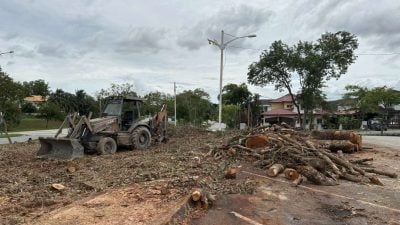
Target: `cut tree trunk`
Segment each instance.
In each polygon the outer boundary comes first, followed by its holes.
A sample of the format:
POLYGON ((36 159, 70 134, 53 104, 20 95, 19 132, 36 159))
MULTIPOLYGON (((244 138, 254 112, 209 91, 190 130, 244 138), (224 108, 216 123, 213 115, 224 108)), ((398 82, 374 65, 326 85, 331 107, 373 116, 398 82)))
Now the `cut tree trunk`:
POLYGON ((280 164, 276 164, 272 165, 269 169, 268 168, 267 175, 271 177, 275 177, 284 170, 284 166, 280 164))
POLYGON ((297 172, 298 172, 305 177, 311 182, 318 185, 331 186, 338 185, 337 181, 327 177, 314 168, 310 166, 297 166, 296 168, 297 172))
POLYGON ((190 197, 190 201, 193 205, 197 206, 201 206, 204 209, 208 209, 209 205, 214 203, 213 202, 216 200, 216 196, 202 190, 202 189, 197 188, 193 190, 190 197))
POLYGON ((346 140, 314 140, 313 142, 325 148, 330 150, 332 152, 336 152, 340 150, 344 153, 353 153, 357 151, 358 151, 358 145, 354 144, 350 141, 346 140))
POLYGON ((196 189, 192 191, 191 196, 191 200, 195 202, 199 201, 201 198, 201 196, 204 194, 201 192, 204 192, 200 189, 196 189))
POLYGON ((303 178, 299 173, 299 177, 295 180, 292 182, 293 186, 297 187, 297 186, 301 184, 303 180, 303 178))
POLYGON ((373 173, 386 176, 393 178, 397 178, 399 176, 396 173, 390 172, 385 171, 372 168, 363 168, 364 171, 369 173, 373 173))
POLYGON ((297 179, 298 179, 299 175, 299 174, 295 169, 287 168, 284 170, 284 174, 287 179, 293 181, 297 179))
POLYGON ((371 183, 381 186, 384 186, 384 183, 375 175, 371 176, 368 177, 371 183))
POLYGON ((359 164, 363 164, 364 162, 373 161, 373 158, 365 158, 363 159, 358 159, 350 160, 351 163, 359 164))
POLYGON ((328 130, 330 131, 313 131, 312 133, 312 137, 319 140, 347 140, 357 146, 357 150, 362 150, 362 139, 361 135, 351 131, 350 131, 328 130))
POLYGON ((264 135, 255 135, 247 138, 245 142, 245 147, 253 149, 266 147, 269 144, 268 137, 264 135))

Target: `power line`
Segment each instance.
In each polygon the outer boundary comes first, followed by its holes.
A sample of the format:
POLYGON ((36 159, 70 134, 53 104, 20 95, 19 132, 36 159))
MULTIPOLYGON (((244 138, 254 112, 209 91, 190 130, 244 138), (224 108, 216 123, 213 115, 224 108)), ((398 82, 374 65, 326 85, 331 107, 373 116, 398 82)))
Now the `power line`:
POLYGON ((356 55, 400 55, 400 53, 359 53, 356 55))
MULTIPOLYGON (((359 53, 355 55, 361 55, 365 56, 372 55, 370 56, 381 55, 400 55, 400 53, 359 53)), ((231 46, 233 45, 227 47, 232 48, 234 48, 248 50, 263 51, 266 49, 253 48, 249 48, 237 46, 231 46)))

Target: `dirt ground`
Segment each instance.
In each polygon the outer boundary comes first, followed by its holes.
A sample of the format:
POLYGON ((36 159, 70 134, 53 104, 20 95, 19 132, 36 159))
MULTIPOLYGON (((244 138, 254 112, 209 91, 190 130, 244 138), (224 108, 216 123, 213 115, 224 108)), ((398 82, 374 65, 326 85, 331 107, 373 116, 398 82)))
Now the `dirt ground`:
MULTIPOLYGON (((318 186, 307 182, 295 188, 281 175, 276 178, 267 177, 264 172, 253 168, 244 168, 241 172, 238 179, 255 179, 259 183, 253 195, 238 194, 221 196, 213 207, 206 215, 191 221, 191 224, 199 225, 212 224, 244 224, 302 225, 387 225, 400 225, 400 183, 399 179, 380 177, 386 186, 364 185, 342 180, 338 186, 318 186)), ((350 158, 374 158, 373 165, 377 168, 382 168, 400 173, 399 163, 400 153, 394 149, 390 149, 368 144, 369 149, 351 155, 350 158)))
POLYGON ((170 132, 171 139, 169 143, 156 145, 146 150, 140 151, 121 151, 114 155, 103 156, 93 155, 86 156, 71 163, 58 161, 40 160, 35 158, 35 154, 39 146, 38 142, 30 143, 21 143, 10 145, 0 145, 0 224, 11 224, 32 223, 53 210, 61 208, 83 198, 121 188, 130 188, 134 185, 147 185, 147 189, 152 189, 169 193, 156 195, 161 202, 174 202, 187 195, 192 187, 205 187, 212 192, 225 193, 251 193, 255 188, 256 184, 252 182, 242 183, 232 180, 224 180, 222 171, 226 164, 235 164, 235 159, 220 161, 203 157, 209 149, 207 143, 222 143, 224 136, 196 129, 181 129, 183 130, 170 132), (65 190, 57 191, 50 186, 55 183, 65 185, 65 190), (71 173, 66 170, 71 166, 75 167, 76 171, 71 173), (149 182, 164 180, 162 184, 149 184, 149 182))
MULTIPOLYGON (((189 128, 171 132, 171 141, 166 144, 156 145, 144 151, 121 151, 111 156, 89 155, 72 163, 34 159, 38 143, 23 143, 11 145, 0 145, 0 224, 115 224, 164 224, 168 223, 191 224, 351 224, 400 224, 400 184, 398 179, 380 177, 386 186, 364 185, 344 181, 338 186, 318 186, 305 182, 301 187, 293 187, 282 177, 272 179, 265 176, 265 172, 251 166, 252 162, 233 157, 221 159, 205 156, 212 145, 220 145, 231 133, 222 135, 189 128), (186 208, 187 195, 193 187, 201 187, 217 195, 217 202, 207 211, 186 208), (242 166, 237 179, 228 180, 223 178, 223 169, 227 165, 242 166), (50 187, 54 182, 66 186, 64 190, 58 191, 50 187), (76 167, 76 172, 68 172, 67 167, 76 167)), ((351 159, 373 157, 372 165, 378 168, 400 172, 399 164, 400 154, 396 149, 384 148, 368 144, 372 148, 350 155, 351 159)))

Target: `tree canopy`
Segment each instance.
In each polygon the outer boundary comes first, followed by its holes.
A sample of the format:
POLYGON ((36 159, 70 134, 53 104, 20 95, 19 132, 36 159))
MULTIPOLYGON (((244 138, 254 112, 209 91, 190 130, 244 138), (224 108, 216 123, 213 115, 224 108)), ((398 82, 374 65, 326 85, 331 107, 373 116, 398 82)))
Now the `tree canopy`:
POLYGON ((21 85, 13 80, 7 73, 3 72, 1 68, 0 69, 0 112, 3 112, 5 116, 4 117, 8 124, 12 126, 19 123, 20 116, 20 112, 19 105, 23 98, 23 94, 21 90, 21 85))
POLYGON ((194 90, 186 90, 176 96, 177 100, 177 117, 187 122, 191 122, 195 124, 199 124, 205 120, 211 119, 214 113, 213 106, 209 99, 210 98, 208 93, 201 89, 196 89, 194 90))
POLYGON ((118 84, 112 83, 111 83, 110 87, 106 89, 102 89, 96 93, 97 98, 103 99, 108 97, 111 96, 124 96, 124 97, 128 96, 132 97, 136 97, 138 96, 136 92, 134 90, 134 85, 129 83, 118 84))
POLYGON ((96 113, 99 111, 95 99, 89 95, 83 90, 77 90, 74 94, 66 92, 61 89, 57 89, 56 91, 50 94, 48 101, 57 105, 58 105, 59 109, 66 113, 79 112, 80 115, 87 115, 91 112, 96 113))
POLYGON ((25 81, 22 83, 22 87, 25 97, 28 96, 34 95, 47 96, 50 94, 50 89, 48 83, 41 79, 37 79, 39 80, 29 81, 30 82, 25 81))
POLYGON ((391 107, 396 104, 400 104, 400 92, 393 89, 385 86, 377 87, 370 89, 366 87, 362 87, 357 85, 348 85, 344 88, 347 92, 342 96, 346 101, 346 103, 359 111, 361 115, 361 117, 367 113, 376 113, 382 116, 387 120, 388 113, 391 107))
POLYGON ((276 90, 281 91, 286 90, 291 96, 293 102, 297 109, 300 118, 300 102, 305 111, 304 116, 313 111, 324 98, 321 90, 324 86, 327 80, 334 78, 337 79, 347 72, 349 65, 355 62, 356 57, 353 53, 358 46, 357 38, 353 35, 344 31, 340 31, 335 33, 325 33, 316 42, 300 41, 293 46, 289 46, 281 41, 277 41, 273 42, 269 49, 261 53, 259 61, 251 64, 247 75, 249 83, 254 85, 263 86, 273 84, 276 90), (295 99, 296 93, 293 88, 299 86, 298 94, 301 94, 295 99))
POLYGON ((239 84, 239 85, 231 83, 226 85, 225 85, 222 90, 222 96, 223 102, 224 104, 233 105, 243 105, 247 103, 251 97, 251 93, 248 89, 247 85, 244 83, 239 84))

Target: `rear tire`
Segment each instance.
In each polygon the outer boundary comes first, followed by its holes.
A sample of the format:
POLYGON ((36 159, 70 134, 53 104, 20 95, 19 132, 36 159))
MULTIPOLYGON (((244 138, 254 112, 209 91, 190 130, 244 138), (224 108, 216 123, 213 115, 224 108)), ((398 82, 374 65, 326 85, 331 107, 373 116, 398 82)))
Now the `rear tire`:
POLYGON ((116 141, 112 138, 108 137, 104 137, 102 138, 101 138, 97 145, 97 152, 102 155, 111 154, 115 154, 116 150, 117 150, 117 146, 116 141))
POLYGON ((149 147, 151 143, 151 134, 149 130, 145 127, 138 127, 133 131, 131 140, 133 149, 145 149, 149 147))

